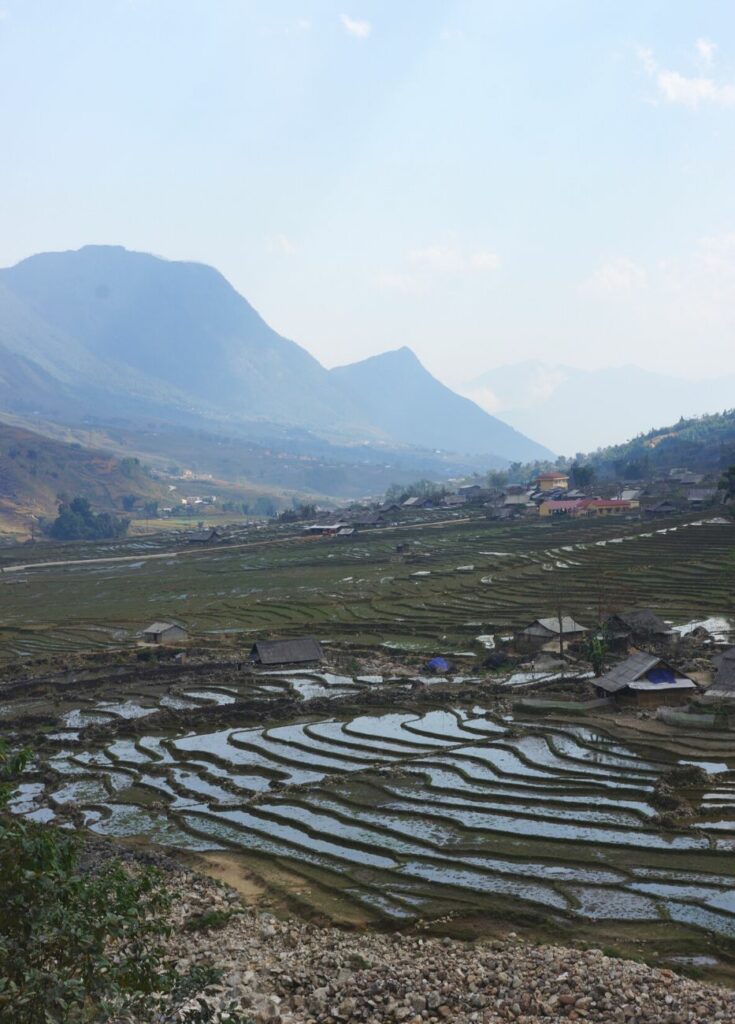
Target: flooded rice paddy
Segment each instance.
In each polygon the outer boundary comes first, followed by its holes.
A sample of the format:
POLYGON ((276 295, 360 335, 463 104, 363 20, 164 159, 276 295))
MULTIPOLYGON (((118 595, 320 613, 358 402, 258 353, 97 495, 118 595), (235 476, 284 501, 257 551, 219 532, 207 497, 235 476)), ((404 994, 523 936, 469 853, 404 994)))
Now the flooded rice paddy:
MULTIPOLYGON (((98 835, 135 838, 196 853, 223 851, 246 858, 250 869, 276 864, 375 918, 398 922, 464 912, 588 921, 677 922, 735 940, 735 761, 698 759, 711 774, 693 828, 662 831, 650 800, 655 781, 677 758, 651 743, 627 743, 603 730, 581 724, 499 715, 491 705, 380 709, 310 715, 275 724, 253 724, 235 711, 229 724, 149 732, 146 719, 160 709, 209 707, 226 711, 239 697, 237 685, 176 687, 147 701, 144 697, 93 703, 63 714, 63 729, 48 734, 38 761, 13 797, 13 811, 39 821, 79 822, 98 835), (94 728, 113 719, 136 732, 94 741, 94 728)), ((360 693, 381 683, 325 673, 292 673, 255 677, 253 688, 266 695, 292 686, 297 693, 360 693)))

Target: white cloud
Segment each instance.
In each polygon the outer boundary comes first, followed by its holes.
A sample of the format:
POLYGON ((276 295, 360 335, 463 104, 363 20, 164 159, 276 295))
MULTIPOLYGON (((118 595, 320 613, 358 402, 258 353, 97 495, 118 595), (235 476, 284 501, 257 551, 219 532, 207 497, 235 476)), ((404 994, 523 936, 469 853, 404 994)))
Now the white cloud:
POLYGON ((385 272, 378 275, 377 284, 381 289, 396 291, 407 294, 414 294, 426 290, 427 286, 427 282, 423 278, 416 274, 396 272, 385 272))
POLYGON ((695 110, 703 103, 711 103, 724 106, 735 106, 735 84, 718 85, 711 79, 700 77, 689 78, 673 71, 660 71, 657 77, 657 83, 660 91, 669 103, 680 103, 695 110))
POLYGON ((643 287, 646 282, 646 273, 644 269, 632 261, 624 258, 617 258, 608 261, 590 275, 580 286, 583 292, 599 297, 630 293, 643 287))
POLYGON ((298 250, 296 244, 285 234, 280 233, 271 237, 268 241, 268 249, 272 252, 277 252, 288 256, 295 255, 298 250))
POLYGON ((460 252, 453 248, 440 245, 432 245, 426 247, 411 250, 408 255, 410 262, 435 270, 456 272, 461 269, 463 261, 460 252))
MULTIPOLYGON (((667 103, 684 105, 694 110, 707 103, 722 106, 735 106, 735 84, 727 83, 719 84, 711 78, 700 76, 688 76, 676 71, 660 67, 651 50, 646 48, 639 48, 637 54, 646 72, 656 83, 659 93, 667 103)), ((710 64, 714 56, 715 44, 701 38, 696 45, 698 53, 705 63, 710 64)))
POLYGON ((455 245, 437 243, 411 249, 406 253, 404 266, 392 271, 381 273, 377 279, 378 285, 382 288, 408 293, 418 293, 428 291, 436 286, 438 279, 449 279, 463 277, 477 277, 497 270, 500 265, 500 257, 495 253, 487 249, 465 250, 455 245))
POLYGON ((470 258, 470 264, 474 269, 488 271, 493 271, 499 268, 500 262, 499 256, 495 253, 488 251, 481 250, 472 254, 470 258))
POLYGON ((487 250, 479 250, 466 254, 452 246, 432 245, 412 250, 407 254, 411 263, 436 271, 454 273, 462 273, 470 270, 491 271, 498 269, 500 261, 497 254, 487 250))
POLYGON ((695 47, 698 54, 703 63, 709 65, 713 63, 714 57, 717 47, 715 43, 703 38, 699 38, 696 42, 695 47))
POLYGON ((372 26, 370 22, 366 20, 356 20, 351 18, 345 14, 340 14, 340 20, 346 32, 351 35, 358 38, 365 39, 371 34, 372 26))

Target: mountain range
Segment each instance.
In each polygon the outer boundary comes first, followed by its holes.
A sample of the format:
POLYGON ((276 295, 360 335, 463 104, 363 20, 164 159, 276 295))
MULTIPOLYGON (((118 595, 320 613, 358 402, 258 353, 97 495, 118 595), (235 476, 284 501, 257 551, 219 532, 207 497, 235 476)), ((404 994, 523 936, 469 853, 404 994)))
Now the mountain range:
POLYGON ((218 271, 200 264, 172 261, 114 246, 88 246, 76 251, 38 254, 0 272, 0 412, 67 423, 87 422, 141 424, 151 421, 267 438, 293 429, 339 445, 358 443, 388 448, 436 449, 487 458, 488 465, 547 458, 552 453, 433 379, 407 348, 330 371, 296 343, 278 335, 218 271))
POLYGON ((615 367, 590 371, 558 364, 529 361, 499 367, 470 380, 462 390, 479 404, 501 415, 508 423, 532 436, 542 436, 550 447, 567 455, 620 443, 654 428, 659 424, 675 422, 681 417, 691 417, 735 407, 735 375, 712 376, 707 379, 682 378, 669 371, 649 371, 636 366, 615 367))

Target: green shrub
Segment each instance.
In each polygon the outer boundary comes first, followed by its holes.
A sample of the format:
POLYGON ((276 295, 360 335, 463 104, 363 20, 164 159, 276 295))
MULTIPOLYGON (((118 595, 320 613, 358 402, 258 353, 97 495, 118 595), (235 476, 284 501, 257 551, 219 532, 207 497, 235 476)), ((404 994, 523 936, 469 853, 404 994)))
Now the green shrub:
POLYGON ((110 861, 95 873, 79 873, 81 841, 75 834, 47 825, 38 825, 4 813, 9 791, 8 780, 23 766, 23 757, 9 758, 5 745, 0 742, 0 1023, 5 1024, 87 1024, 110 1021, 112 1014, 146 1006, 155 994, 168 989, 173 981, 164 964, 161 940, 168 933, 167 912, 170 901, 156 871, 129 872, 119 861, 110 861))

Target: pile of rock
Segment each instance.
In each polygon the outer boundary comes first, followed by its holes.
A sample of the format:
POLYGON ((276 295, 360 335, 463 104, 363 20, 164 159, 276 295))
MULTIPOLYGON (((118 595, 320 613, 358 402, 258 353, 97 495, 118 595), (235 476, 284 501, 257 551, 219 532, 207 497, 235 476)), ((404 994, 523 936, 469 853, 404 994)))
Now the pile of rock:
POLYGON ((491 1024, 548 1024, 565 1021, 607 1022, 614 1024, 734 1024, 735 993, 684 979, 669 971, 607 957, 599 950, 582 951, 552 946, 532 946, 510 935, 505 940, 468 944, 415 931, 411 935, 343 932, 241 908, 237 895, 192 873, 181 872, 172 880, 178 891, 177 920, 171 947, 181 974, 208 971, 218 980, 146 1020, 166 1024, 190 1020, 237 1021, 259 1024, 379 1024, 437 1024, 441 1022, 491 1024), (214 915, 221 928, 191 931, 186 922, 214 915))

